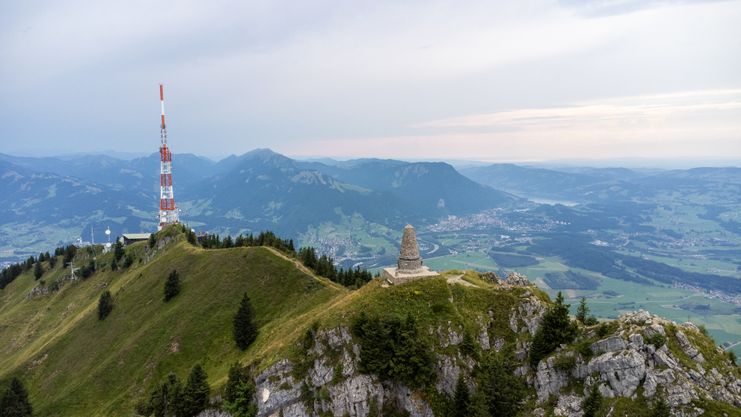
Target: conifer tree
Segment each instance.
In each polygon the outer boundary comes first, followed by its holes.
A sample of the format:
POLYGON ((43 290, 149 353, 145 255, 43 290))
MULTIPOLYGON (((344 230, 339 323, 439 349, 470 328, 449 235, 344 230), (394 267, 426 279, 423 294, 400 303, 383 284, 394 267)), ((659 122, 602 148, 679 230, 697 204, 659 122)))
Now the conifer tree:
POLYGON ((192 369, 188 377, 187 383, 183 392, 183 416, 196 416, 208 406, 210 392, 210 388, 207 381, 207 375, 200 364, 196 364, 192 369))
POLYGON ((487 357, 482 366, 483 379, 479 390, 486 400, 488 407, 489 415, 499 417, 513 417, 517 415, 522 407, 522 403, 527 391, 527 386, 523 378, 516 376, 515 371, 517 365, 511 347, 507 347, 498 353, 492 353, 487 357))
POLYGON ((583 417, 596 417, 600 409, 602 402, 602 397, 598 389, 598 384, 595 383, 592 387, 589 395, 583 400, 582 404, 582 408, 584 411, 583 417))
POLYGON ((148 245, 150 249, 153 249, 155 246, 157 242, 156 235, 156 233, 151 233, 148 240, 148 245))
POLYGON ((51 269, 55 268, 56 262, 57 262, 57 258, 56 255, 49 257, 49 264, 51 269))
POLYGON ((18 378, 14 377, 11 381, 9 386, 0 399, 0 416, 5 417, 28 417, 32 416, 32 407, 28 399, 28 394, 23 384, 18 378))
POLYGON ((469 417, 470 415, 471 400, 469 390, 464 378, 463 375, 459 375, 455 390, 453 405, 454 409, 451 417, 469 417))
POLYGON ((585 297, 582 297, 576 313, 576 318, 580 323, 585 324, 586 324, 588 315, 589 313, 589 309, 586 303, 586 301, 585 297))
POLYGON ((44 273, 44 269, 41 263, 41 259, 35 263, 34 268, 34 276, 36 280, 40 279, 43 275, 44 273))
POLYGON ((99 320, 103 320, 109 315, 113 308, 113 300, 110 291, 106 290, 106 291, 102 293, 99 299, 98 310, 98 314, 99 320))
POLYGON ((226 410, 234 417, 254 417, 258 411, 254 401, 255 387, 246 369, 237 363, 232 366, 229 371, 227 384, 225 390, 224 399, 226 406, 226 410))
POLYGON ((146 411, 154 414, 155 417, 178 417, 185 416, 183 408, 183 389, 180 381, 175 374, 170 373, 165 382, 152 392, 150 396, 149 405, 146 411))
POLYGON ((116 259, 114 258, 113 258, 110 265, 112 271, 117 271, 118 269, 118 263, 116 259))
POLYGON ((120 241, 116 241, 115 245, 114 246, 114 258, 117 262, 121 260, 125 253, 123 246, 123 245, 120 241))
POLYGON ((562 344, 571 342, 576 335, 576 329, 569 316, 569 305, 564 303, 563 295, 559 292, 555 303, 546 313, 541 321, 540 325, 534 336, 530 351, 529 357, 531 366, 536 367, 539 361, 553 351, 562 344))
POLYGON ((169 275, 165 283, 164 288, 164 301, 166 302, 173 298, 179 294, 181 288, 179 276, 178 272, 174 269, 169 275))
POLYGON ((258 332, 257 328, 254 322, 254 313, 249 298, 245 292, 241 301, 240 306, 234 318, 234 338, 237 345, 241 350, 245 350, 253 343, 257 336, 258 332))

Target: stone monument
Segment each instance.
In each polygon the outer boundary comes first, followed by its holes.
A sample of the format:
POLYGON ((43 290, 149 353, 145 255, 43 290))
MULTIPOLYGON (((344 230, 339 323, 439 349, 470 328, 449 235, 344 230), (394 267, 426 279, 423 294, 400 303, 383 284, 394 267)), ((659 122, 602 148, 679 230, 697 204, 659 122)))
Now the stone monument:
POLYGON ((398 284, 415 280, 422 278, 437 276, 438 272, 432 271, 427 267, 423 266, 418 247, 415 230, 411 224, 404 227, 401 244, 400 253, 397 263, 397 267, 385 268, 383 274, 385 279, 392 284, 398 284))

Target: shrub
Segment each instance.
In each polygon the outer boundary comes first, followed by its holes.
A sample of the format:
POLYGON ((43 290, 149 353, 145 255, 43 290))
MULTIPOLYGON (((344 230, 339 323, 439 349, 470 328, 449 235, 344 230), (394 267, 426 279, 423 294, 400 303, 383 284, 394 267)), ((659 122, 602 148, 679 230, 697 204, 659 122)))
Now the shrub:
POLYGON ((609 332, 609 328, 607 324, 606 323, 602 323, 598 326, 597 331, 597 336, 601 337, 605 337, 609 332))
POLYGON ((576 357, 572 354, 568 354, 564 353, 557 356, 554 361, 554 368, 560 371, 565 372, 570 372, 576 365, 576 357))
POLYGON ((134 257, 130 254, 129 254, 124 257, 123 269, 124 268, 128 268, 132 265, 134 261, 134 257))
POLYGON ((656 349, 658 349, 663 346, 666 342, 666 337, 663 335, 659 333, 655 333, 650 336, 646 338, 646 343, 649 344, 654 345, 656 349))
POLYGON ((727 351, 728 358, 732 365, 736 366, 737 364, 737 356, 734 351, 730 350, 727 351))
POLYGON ((659 394, 657 395, 653 408, 652 406, 650 417, 671 417, 671 410, 668 405, 663 395, 659 394))

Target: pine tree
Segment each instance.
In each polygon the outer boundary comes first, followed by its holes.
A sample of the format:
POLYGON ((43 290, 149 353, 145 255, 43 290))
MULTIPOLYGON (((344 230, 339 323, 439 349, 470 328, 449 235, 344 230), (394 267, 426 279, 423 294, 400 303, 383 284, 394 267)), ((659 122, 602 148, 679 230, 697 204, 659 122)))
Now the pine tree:
POLYGON ((553 351, 562 344, 571 342, 576 335, 576 329, 569 316, 569 305, 565 304, 561 292, 559 292, 555 303, 545 314, 535 335, 531 346, 529 359, 531 366, 536 367, 539 361, 553 351))
POLYGON ((55 268, 55 264, 56 266, 57 258, 55 254, 54 256, 50 256, 49 261, 49 265, 51 269, 55 268))
POLYGON ((499 417, 512 417, 516 416, 522 407, 522 402, 526 394, 527 386, 523 378, 516 376, 515 371, 517 365, 511 348, 506 348, 498 353, 493 353, 488 357, 483 365, 483 371, 484 377, 481 385, 479 389, 486 400, 488 407, 489 415, 499 417))
POLYGON ((156 235, 155 233, 151 233, 148 240, 148 245, 150 249, 153 249, 155 246, 157 242, 156 235))
POLYGON ((113 258, 110 265, 112 271, 117 271, 118 269, 118 263, 116 259, 114 258, 113 258))
POLYGON ((586 301, 585 297, 582 297, 576 313, 576 318, 580 323, 585 324, 587 323, 588 313, 589 315, 589 309, 586 303, 586 301))
POLYGON ((146 411, 153 413, 155 417, 179 417, 184 416, 183 403, 183 389, 180 381, 175 374, 171 373, 167 376, 167 380, 151 393, 148 406, 146 411))
POLYGON ((44 269, 42 265, 40 260, 35 263, 34 268, 34 276, 36 280, 40 279, 43 275, 44 273, 44 269))
POLYGON ((602 397, 598 389, 598 384, 595 383, 592 387, 589 395, 583 400, 582 404, 582 408, 584 411, 583 417, 596 417, 601 407, 602 403, 602 397))
POLYGON ((113 300, 110 291, 106 290, 106 291, 102 293, 99 299, 98 310, 98 314, 99 320, 103 320, 109 315, 113 308, 113 300))
POLYGON ((196 364, 191 370, 183 394, 183 416, 196 416, 208 406, 210 393, 210 388, 207 381, 207 375, 200 364, 196 364))
POLYGON ((9 386, 0 399, 0 416, 5 417, 28 417, 32 416, 32 407, 28 399, 28 394, 23 384, 18 378, 14 377, 11 381, 9 386))
POLYGON ((165 283, 164 288, 164 301, 166 302, 173 298, 179 294, 181 288, 179 276, 178 272, 174 269, 169 275, 165 283))
POLYGON ((254 401, 255 387, 246 369, 237 363, 230 367, 227 384, 225 388, 224 399, 227 411, 234 417, 255 417, 257 410, 256 405, 254 401))
POLYGON ((454 407, 451 417, 469 417, 470 415, 471 400, 469 390, 464 378, 463 375, 459 375, 454 395, 453 407, 454 407))
POLYGON ((114 258, 117 262, 121 260, 125 253, 123 245, 120 241, 117 241, 114 246, 114 258))
POLYGON ((234 338, 237 345, 241 350, 245 350, 253 343, 257 336, 258 332, 257 328, 254 322, 254 313, 249 298, 246 293, 245 293, 241 301, 240 306, 234 318, 234 338))

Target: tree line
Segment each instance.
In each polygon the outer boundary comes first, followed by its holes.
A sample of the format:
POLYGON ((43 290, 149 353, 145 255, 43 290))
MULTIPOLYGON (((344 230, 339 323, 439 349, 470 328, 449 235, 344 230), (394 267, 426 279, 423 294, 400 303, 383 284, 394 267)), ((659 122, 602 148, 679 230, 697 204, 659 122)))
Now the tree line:
POLYGON ((293 239, 282 239, 269 230, 256 235, 251 234, 245 235, 241 234, 234 238, 228 235, 222 238, 219 234, 207 234, 200 236, 198 240, 201 246, 206 249, 221 249, 237 247, 268 246, 274 248, 287 255, 295 258, 318 275, 349 288, 358 288, 371 280, 373 276, 368 270, 357 268, 338 268, 330 256, 323 254, 318 256, 315 248, 310 246, 302 247, 296 251, 293 239))

